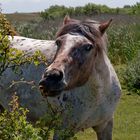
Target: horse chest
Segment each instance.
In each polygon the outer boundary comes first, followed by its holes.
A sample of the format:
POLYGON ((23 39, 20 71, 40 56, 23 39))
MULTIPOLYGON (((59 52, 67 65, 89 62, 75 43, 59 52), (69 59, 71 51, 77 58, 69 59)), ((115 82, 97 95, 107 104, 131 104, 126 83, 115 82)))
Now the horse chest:
MULTIPOLYGON (((65 122, 69 122, 69 125, 74 126, 75 130, 79 130, 91 127, 96 125, 103 121, 107 120, 110 116, 111 118, 114 110, 114 106, 112 102, 110 97, 100 96, 98 97, 93 95, 93 93, 89 92, 84 92, 84 89, 82 89, 82 92, 76 94, 76 91, 73 90, 68 93, 69 92, 65 93, 65 92, 58 98, 52 99, 52 98, 49 100, 53 107, 58 109, 58 108, 64 112, 62 114, 65 122)), ((68 123, 67 124, 63 124, 68 126, 68 123)), ((113 101, 113 98, 112 99, 113 101)))

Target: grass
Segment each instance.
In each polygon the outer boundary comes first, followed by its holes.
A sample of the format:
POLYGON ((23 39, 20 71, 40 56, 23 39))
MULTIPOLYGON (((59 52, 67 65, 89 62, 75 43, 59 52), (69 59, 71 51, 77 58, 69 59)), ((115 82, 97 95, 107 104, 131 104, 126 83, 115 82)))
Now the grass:
POLYGON ((140 96, 134 94, 129 96, 128 92, 124 91, 125 94, 122 96, 121 101, 118 107, 117 111, 115 115, 114 136, 114 140, 140 140, 140 108, 140 96), (127 93, 128 95, 126 95, 127 93))
MULTIPOLYGON (((140 140, 140 96, 133 94, 131 95, 130 96, 128 91, 123 91, 123 95, 122 96, 116 112, 114 118, 114 127, 113 136, 113 140, 140 140)), ((78 140, 96 140, 96 136, 95 132, 91 129, 88 129, 83 132, 79 132, 76 136, 77 136, 78 140)))

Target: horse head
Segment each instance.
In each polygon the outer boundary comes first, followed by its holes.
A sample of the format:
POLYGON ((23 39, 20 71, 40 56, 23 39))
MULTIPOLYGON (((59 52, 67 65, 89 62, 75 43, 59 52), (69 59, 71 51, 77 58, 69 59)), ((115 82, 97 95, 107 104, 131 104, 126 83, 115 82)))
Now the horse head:
POLYGON ((100 23, 90 20, 83 21, 72 19, 68 16, 64 18, 63 25, 57 33, 56 36, 56 40, 55 42, 58 48, 54 60, 51 65, 47 67, 39 84, 39 86, 43 96, 55 96, 59 94, 64 90, 68 90, 84 85, 88 80, 92 72, 96 59, 96 58, 102 51, 106 50, 105 41, 103 40, 104 34, 111 22, 111 20, 110 20, 106 22, 100 23))

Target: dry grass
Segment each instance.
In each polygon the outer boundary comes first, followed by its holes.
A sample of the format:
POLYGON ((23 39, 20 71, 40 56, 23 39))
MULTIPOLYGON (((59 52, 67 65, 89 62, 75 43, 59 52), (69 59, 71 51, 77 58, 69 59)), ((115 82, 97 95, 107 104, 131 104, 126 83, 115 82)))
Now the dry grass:
POLYGON ((36 20, 40 20, 41 18, 39 15, 39 13, 16 13, 12 14, 6 14, 7 19, 12 23, 16 21, 17 22, 26 22, 24 21, 28 22, 36 20))

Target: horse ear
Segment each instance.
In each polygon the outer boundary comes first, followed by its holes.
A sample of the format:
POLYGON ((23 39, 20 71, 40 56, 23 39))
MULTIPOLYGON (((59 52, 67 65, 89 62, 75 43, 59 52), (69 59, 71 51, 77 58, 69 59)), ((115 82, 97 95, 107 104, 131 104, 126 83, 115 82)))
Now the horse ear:
POLYGON ((65 25, 70 22, 71 18, 70 19, 69 15, 67 15, 64 17, 63 24, 64 25, 65 25))
POLYGON ((101 33, 101 34, 105 34, 104 33, 111 23, 112 21, 112 19, 109 20, 100 24, 99 29, 101 33))

